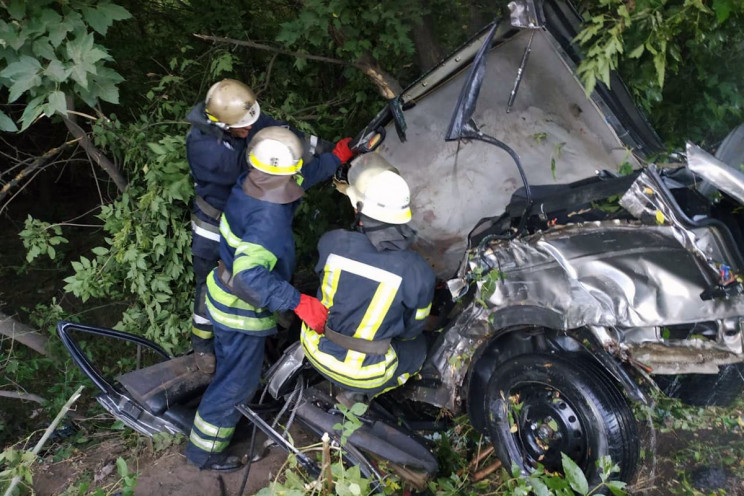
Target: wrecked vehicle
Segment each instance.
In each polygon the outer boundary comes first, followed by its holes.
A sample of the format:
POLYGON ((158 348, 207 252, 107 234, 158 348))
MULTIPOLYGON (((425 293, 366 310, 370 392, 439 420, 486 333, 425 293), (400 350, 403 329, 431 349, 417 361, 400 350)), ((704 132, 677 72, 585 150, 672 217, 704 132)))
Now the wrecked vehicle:
MULTIPOLYGON (((550 470, 561 470, 561 453, 575 460, 592 484, 600 481, 596 461, 607 454, 621 468, 616 477, 629 482, 638 469, 640 446, 632 402, 649 403, 648 390, 659 384, 665 392, 702 404, 723 404, 740 394, 744 308, 741 207, 744 202, 744 174, 694 145, 688 145, 686 166, 640 165, 662 148, 659 139, 635 107, 619 79, 609 88, 599 87, 589 100, 572 72, 581 57, 571 43, 580 22, 577 13, 563 0, 511 2, 512 22, 495 22, 392 100, 358 136, 357 146, 381 154, 407 178, 412 190, 413 224, 421 234, 417 247, 447 283, 435 300, 429 354, 420 376, 388 394, 395 399, 386 406, 373 401, 360 427, 343 446, 348 460, 361 466, 363 475, 382 480, 376 457, 429 477, 437 471, 437 462, 415 430, 425 425, 390 407, 390 403, 420 402, 457 415, 466 413, 473 426, 489 437, 502 463, 529 472, 540 464, 550 470)), ((113 415, 143 434, 189 432, 198 400, 210 378, 195 371, 192 355, 173 358, 148 340, 115 331, 63 322, 57 329, 75 361, 102 391, 97 400, 113 415), (111 379, 103 377, 75 339, 80 332, 124 340, 155 351, 164 361, 111 379)), ((344 418, 295 343, 286 348, 265 373, 265 390, 278 410, 319 436, 328 431, 339 440, 335 427, 344 418)), ((307 470, 315 474, 319 468, 261 416, 266 409, 252 403, 238 409, 277 444, 296 454, 307 470)), ((741 164, 741 132, 725 149, 728 163, 741 164)))

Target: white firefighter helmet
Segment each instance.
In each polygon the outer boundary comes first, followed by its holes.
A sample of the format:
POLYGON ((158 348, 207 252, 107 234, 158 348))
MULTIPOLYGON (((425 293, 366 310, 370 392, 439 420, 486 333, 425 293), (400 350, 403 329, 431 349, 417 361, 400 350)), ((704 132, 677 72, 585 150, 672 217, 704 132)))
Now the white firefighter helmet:
POLYGON ((346 192, 353 207, 358 209, 362 214, 379 221, 392 224, 405 224, 411 220, 410 199, 410 190, 405 180, 401 177, 396 169, 377 153, 367 153, 353 161, 348 173, 349 185, 346 192))
POLYGON ((263 129, 256 133, 249 145, 250 150, 247 159, 250 165, 260 171, 273 175, 293 175, 301 170, 303 163, 302 159, 303 149, 302 143, 297 135, 286 127, 272 126, 263 129))
POLYGON ((208 119, 224 129, 246 127, 255 123, 260 115, 260 107, 257 101, 255 94, 248 86, 241 82, 233 79, 225 79, 212 85, 208 91, 205 101, 205 108, 208 119))

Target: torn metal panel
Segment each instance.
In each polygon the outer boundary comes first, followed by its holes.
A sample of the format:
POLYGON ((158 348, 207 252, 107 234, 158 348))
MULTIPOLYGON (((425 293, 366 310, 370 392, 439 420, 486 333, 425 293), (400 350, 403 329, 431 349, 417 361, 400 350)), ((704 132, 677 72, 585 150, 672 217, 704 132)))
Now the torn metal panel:
POLYGON ((423 402, 455 412, 461 411, 460 405, 461 399, 458 395, 458 391, 469 369, 474 354, 480 345, 490 337, 493 331, 488 321, 490 311, 478 304, 469 306, 458 315, 454 323, 445 330, 427 356, 427 360, 440 372, 441 384, 436 388, 414 387, 410 392, 409 397, 414 400, 423 402))
MULTIPOLYGON (((709 154, 696 145, 689 143, 687 145, 688 168, 701 176, 720 190, 726 192, 741 203, 744 203, 744 173, 709 154)), ((735 136, 733 134, 728 137, 733 140, 735 136)), ((728 158, 732 161, 737 160, 734 158, 728 158)), ((744 135, 744 130, 739 133, 744 135)))
POLYGON ((685 342, 672 345, 661 343, 645 343, 633 348, 632 352, 635 359, 652 368, 654 374, 664 375, 679 374, 715 374, 719 372, 719 366, 741 362, 741 356, 737 355, 715 348, 713 343, 700 340, 686 340, 685 342))
MULTIPOLYGON (((491 267, 499 267, 505 278, 488 287, 492 292, 480 295, 493 309, 514 305, 530 305, 546 307, 565 316, 566 329, 592 325, 618 327, 638 327, 667 325, 732 317, 744 314, 744 299, 702 301, 699 296, 707 287, 717 282, 717 274, 679 241, 678 232, 671 226, 650 226, 619 221, 607 221, 566 227, 508 242, 496 243, 483 256, 491 267)), ((481 261, 471 261, 471 268, 475 269, 481 261)))

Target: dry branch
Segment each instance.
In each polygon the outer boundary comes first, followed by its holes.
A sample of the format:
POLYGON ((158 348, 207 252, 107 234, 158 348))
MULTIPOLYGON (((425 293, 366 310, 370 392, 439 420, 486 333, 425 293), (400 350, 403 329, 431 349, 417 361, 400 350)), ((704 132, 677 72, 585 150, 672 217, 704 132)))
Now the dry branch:
POLYGON ((65 125, 75 138, 80 139, 80 144, 85 151, 91 161, 97 164, 106 172, 116 185, 119 191, 123 192, 127 185, 127 181, 117 166, 97 148, 88 135, 75 121, 75 115, 82 115, 78 112, 74 111, 74 99, 68 94, 66 98, 67 102, 67 111, 69 116, 63 116, 62 118, 65 125))
POLYGON ((0 334, 20 343, 45 356, 49 356, 46 346, 48 341, 48 337, 26 325, 16 321, 16 320, 0 311, 0 334))
POLYGON ((30 401, 32 401, 41 404, 45 403, 47 401, 43 398, 35 394, 16 391, 0 390, 0 397, 30 401))
POLYGON ((11 180, 4 185, 0 190, 0 203, 6 197, 10 190, 12 188, 18 185, 23 179, 43 165, 55 155, 80 140, 79 138, 75 138, 75 139, 68 141, 57 147, 52 148, 42 155, 37 157, 26 167, 22 170, 11 180))
MULTIPOLYGON (((37 455, 52 433, 65 415, 74 403, 80 396, 84 386, 81 385, 65 404, 52 422, 47 428, 41 438, 37 443, 32 451, 32 455, 37 455)), ((20 481, 20 476, 14 476, 3 496, 10 496, 17 485, 20 481)))
POLYGON ((106 172, 116 185, 119 191, 123 192, 127 186, 127 182, 121 172, 94 144, 90 139, 85 131, 74 121, 67 117, 62 118, 68 130, 79 140, 82 147, 90 159, 92 161, 101 167, 106 172))
POLYGON ((226 43, 241 46, 245 46, 275 53, 335 64, 355 67, 368 76, 378 88, 383 96, 387 99, 393 98, 400 93, 402 89, 398 81, 380 67, 376 62, 369 54, 365 54, 356 61, 350 62, 329 57, 315 55, 277 48, 271 46, 250 41, 214 36, 199 34, 193 34, 196 38, 217 43, 226 43))

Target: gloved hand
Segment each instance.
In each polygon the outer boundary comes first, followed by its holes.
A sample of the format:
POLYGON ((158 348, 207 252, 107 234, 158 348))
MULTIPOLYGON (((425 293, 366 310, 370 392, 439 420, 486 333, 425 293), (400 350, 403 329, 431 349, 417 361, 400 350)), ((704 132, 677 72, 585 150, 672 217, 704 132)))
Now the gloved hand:
POLYGON ((317 298, 301 293, 300 302, 294 310, 300 319, 304 321, 307 325, 318 333, 323 334, 327 317, 328 310, 317 298))
POLYGON ((349 144, 352 138, 348 137, 342 139, 337 142, 334 148, 332 153, 337 157, 338 157, 342 164, 347 162, 353 158, 355 154, 349 147, 349 144))

